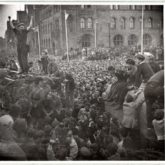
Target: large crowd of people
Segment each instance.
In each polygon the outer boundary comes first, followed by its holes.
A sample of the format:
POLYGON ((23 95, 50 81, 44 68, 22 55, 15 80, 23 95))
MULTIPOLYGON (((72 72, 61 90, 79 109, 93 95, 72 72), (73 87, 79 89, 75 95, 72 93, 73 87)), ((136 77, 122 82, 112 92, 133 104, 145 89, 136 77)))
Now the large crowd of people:
MULTIPOLYGON (((78 49, 80 48, 75 49, 71 48, 68 52, 68 55, 71 60, 74 59, 79 59, 83 58, 84 59, 93 61, 94 60, 105 60, 114 57, 121 57, 126 55, 128 59, 129 56, 132 57, 136 54, 141 51, 141 50, 140 46, 121 46, 119 47, 102 47, 90 48, 92 47, 86 48, 82 48, 82 50, 78 49)), ((144 51, 145 52, 149 52, 154 55, 156 60, 164 60, 164 58, 163 54, 164 54, 162 46, 145 46, 144 51)), ((63 60, 66 60, 67 58, 67 53, 66 51, 62 57, 63 60)))
POLYGON ((164 91, 164 70, 161 70, 155 61, 153 56, 149 57, 151 63, 145 61, 145 56, 140 54, 136 56, 129 56, 125 55, 113 56, 107 60, 95 60, 91 61, 83 60, 71 60, 70 62, 62 60, 49 60, 48 51, 44 49, 41 59, 30 65, 28 74, 18 74, 9 66, 0 70, 0 153, 0 158, 4 160, 164 160, 164 91), (110 111, 117 105, 118 107, 115 111, 122 112, 122 118, 119 118, 110 111), (111 103, 111 107, 106 107, 106 102, 111 103), (146 129, 141 128, 141 125, 146 125, 146 129), (141 120, 140 115, 143 115, 143 121, 141 120), (145 116, 144 111, 147 113, 145 116))

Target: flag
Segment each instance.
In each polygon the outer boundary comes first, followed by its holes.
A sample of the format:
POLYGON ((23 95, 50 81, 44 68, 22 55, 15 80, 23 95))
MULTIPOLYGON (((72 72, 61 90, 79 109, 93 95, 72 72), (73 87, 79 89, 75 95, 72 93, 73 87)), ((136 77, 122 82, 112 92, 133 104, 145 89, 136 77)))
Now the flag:
POLYGON ((34 32, 39 32, 39 27, 37 26, 33 28, 34 32))
POLYGON ((68 12, 67 14, 65 10, 65 20, 67 20, 69 15, 68 12))
POLYGON ((25 10, 28 15, 29 10, 28 12, 28 8, 26 4, 25 6, 25 10))

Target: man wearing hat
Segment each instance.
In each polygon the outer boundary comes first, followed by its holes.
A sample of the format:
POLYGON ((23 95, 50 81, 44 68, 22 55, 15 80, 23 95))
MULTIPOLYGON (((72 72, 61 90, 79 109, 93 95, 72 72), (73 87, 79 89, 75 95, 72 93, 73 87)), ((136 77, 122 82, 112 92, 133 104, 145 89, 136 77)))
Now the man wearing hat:
POLYGON ((48 66, 49 62, 48 55, 48 51, 46 48, 44 51, 43 49, 41 60, 42 67, 44 74, 47 74, 48 72, 48 66))
POLYGON ((142 77, 142 81, 141 85, 139 84, 137 84, 138 88, 139 86, 144 89, 145 85, 149 79, 154 73, 152 69, 149 64, 145 62, 145 58, 144 55, 140 54, 138 54, 136 55, 137 63, 137 71, 136 80, 134 81, 139 82, 139 78, 140 80, 142 77))
POLYGON ((26 29, 24 23, 19 23, 16 28, 11 21, 11 17, 9 17, 9 19, 10 25, 14 32, 17 38, 17 45, 18 61, 21 69, 21 73, 27 73, 29 69, 28 63, 28 59, 26 58, 28 58, 29 46, 26 44, 27 40, 27 35, 29 31, 32 27, 32 16, 31 19, 30 24, 26 29))

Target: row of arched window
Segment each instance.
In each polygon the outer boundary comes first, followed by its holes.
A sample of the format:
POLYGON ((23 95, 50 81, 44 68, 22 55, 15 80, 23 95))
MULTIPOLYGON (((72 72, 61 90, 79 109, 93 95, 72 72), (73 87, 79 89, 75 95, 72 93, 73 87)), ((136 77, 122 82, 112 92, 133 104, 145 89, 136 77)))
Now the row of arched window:
POLYGON ((86 18, 88 19, 82 18, 80 20, 80 28, 82 29, 86 28, 90 29, 93 28, 93 22, 92 18, 86 18))
MULTIPOLYGON (((144 27, 148 28, 152 28, 153 24, 153 22, 152 18, 147 18, 149 19, 145 19, 144 22, 144 27)), ((134 29, 135 27, 135 17, 130 17, 128 21, 129 21, 129 27, 130 29, 134 29)), ((112 19, 111 17, 110 25, 111 29, 115 29, 117 24, 117 20, 114 16, 112 19)), ((120 20, 121 29, 125 29, 126 27, 126 18, 122 17, 120 20)), ((141 17, 139 20, 139 21, 141 25, 141 17)))
POLYGON ((49 24, 45 24, 41 25, 41 31, 43 34, 47 34, 53 30, 53 23, 47 23, 49 24))
MULTIPOLYGON (((87 27, 89 29, 93 28, 93 22, 92 18, 86 18, 88 19, 82 18, 80 20, 80 28, 83 29, 87 27)), ((152 28, 153 25, 153 21, 151 17, 149 18, 144 20, 144 27, 147 28, 152 28)), ((117 23, 117 19, 114 17, 112 17, 110 21, 110 25, 111 29, 116 29, 117 23)), ((134 29, 135 27, 135 17, 130 17, 128 21, 129 21, 129 27, 130 29, 134 29)), ((126 19, 127 18, 123 17, 120 19, 120 23, 121 29, 125 29, 126 27, 126 19)), ((141 17, 139 20, 139 21, 141 25, 141 17)))
MULTIPOLYGON (((114 36, 113 41, 115 46, 122 46, 124 42, 124 37, 122 35, 118 34, 114 36)), ((129 34, 128 41, 128 45, 132 46, 133 45, 137 45, 138 39, 138 38, 135 34, 131 34, 130 36, 129 34)), ((144 33, 143 40, 144 45, 150 45, 152 43, 152 39, 151 35, 146 33, 145 35, 144 33)))
MULTIPOLYGON (((119 5, 111 5, 109 6, 110 10, 119 10, 121 6, 119 5)), ((132 10, 140 9, 138 8, 140 7, 136 5, 129 5, 129 9, 132 10)), ((152 6, 150 5, 144 5, 143 8, 146 10, 152 10, 152 6)), ((141 7, 143 6, 140 6, 141 7)))

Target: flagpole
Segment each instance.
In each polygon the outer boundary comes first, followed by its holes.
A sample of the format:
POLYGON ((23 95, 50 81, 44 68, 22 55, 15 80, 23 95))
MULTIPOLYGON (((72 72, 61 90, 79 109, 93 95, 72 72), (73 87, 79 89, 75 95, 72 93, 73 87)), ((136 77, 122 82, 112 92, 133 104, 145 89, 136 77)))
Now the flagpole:
POLYGON ((95 49, 97 46, 97 20, 95 20, 95 49))
POLYGON ((111 36, 110 33, 111 35, 110 30, 110 23, 108 23, 109 33, 109 49, 111 46, 111 36))
POLYGON ((67 55, 67 59, 69 64, 69 54, 68 41, 68 35, 67 22, 67 17, 66 16, 67 14, 65 9, 65 27, 66 37, 66 41, 67 55))
POLYGON ((144 20, 143 22, 144 16, 144 9, 142 5, 142 14, 141 27, 141 54, 143 54, 143 37, 144 30, 143 27, 144 29, 143 24, 144 20))
POLYGON ((40 37, 39 30, 39 26, 37 32, 38 38, 38 42, 39 54, 39 59, 40 57, 40 52, 41 54, 40 49, 40 37))

